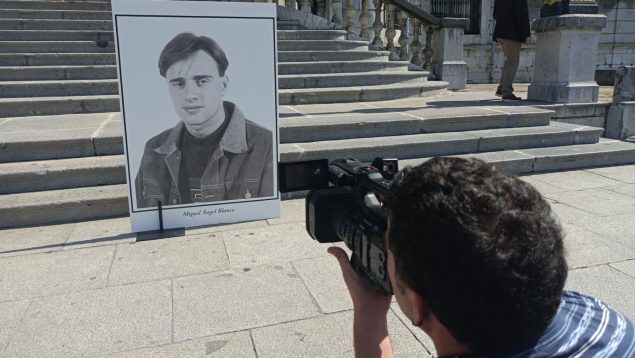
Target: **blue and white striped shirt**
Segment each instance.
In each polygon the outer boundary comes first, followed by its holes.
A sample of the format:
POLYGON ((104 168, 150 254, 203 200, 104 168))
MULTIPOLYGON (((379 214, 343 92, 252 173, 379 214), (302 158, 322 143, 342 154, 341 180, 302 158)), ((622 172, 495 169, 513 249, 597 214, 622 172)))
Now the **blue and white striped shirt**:
MULTIPOLYGON (((521 352, 491 356, 491 358, 528 358, 559 357, 592 358, 635 358, 635 325, 627 318, 604 303, 594 298, 573 291, 564 291, 561 303, 553 320, 549 325, 544 334, 534 346, 521 352)), ((458 356, 462 358, 486 358, 483 356, 469 354, 458 356)))

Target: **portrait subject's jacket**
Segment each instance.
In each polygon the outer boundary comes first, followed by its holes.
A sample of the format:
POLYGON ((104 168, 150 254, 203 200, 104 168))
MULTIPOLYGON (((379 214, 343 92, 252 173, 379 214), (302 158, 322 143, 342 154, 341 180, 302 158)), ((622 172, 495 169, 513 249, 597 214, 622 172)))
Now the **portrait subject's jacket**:
MULTIPOLYGON (((273 151, 272 132, 246 119, 241 111, 235 106, 218 147, 214 149, 210 158, 200 158, 208 161, 201 179, 201 197, 197 202, 209 202, 273 196, 273 151)), ((180 139, 185 127, 182 121, 175 126, 150 139, 146 144, 140 167, 135 181, 137 204, 138 208, 158 206, 159 199, 165 205, 176 205, 182 203, 179 187, 179 176, 181 161, 180 139)))
POLYGON ((494 6, 494 11, 493 16, 496 21, 493 37, 494 42, 498 39, 505 39, 523 43, 527 37, 531 36, 527 0, 496 0, 494 6))

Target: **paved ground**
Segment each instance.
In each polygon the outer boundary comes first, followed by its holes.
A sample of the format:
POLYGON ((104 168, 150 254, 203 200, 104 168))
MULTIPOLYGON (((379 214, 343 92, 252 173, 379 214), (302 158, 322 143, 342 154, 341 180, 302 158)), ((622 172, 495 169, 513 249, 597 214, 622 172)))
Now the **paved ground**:
MULTIPOLYGON (((302 200, 283 201, 281 219, 187 230, 185 237, 136 243, 127 218, 122 218, 0 231, 0 357, 38 356, 184 357, 352 357, 352 306, 335 260, 326 253, 326 247, 311 240, 304 230, 304 204, 302 200)), ((635 166, 617 167, 535 175, 525 178, 549 198, 567 233, 566 241, 570 271, 567 287, 599 297, 635 319, 635 166)), ((390 315, 389 325, 398 357, 425 357, 435 353, 430 341, 404 319, 395 303, 390 315)))

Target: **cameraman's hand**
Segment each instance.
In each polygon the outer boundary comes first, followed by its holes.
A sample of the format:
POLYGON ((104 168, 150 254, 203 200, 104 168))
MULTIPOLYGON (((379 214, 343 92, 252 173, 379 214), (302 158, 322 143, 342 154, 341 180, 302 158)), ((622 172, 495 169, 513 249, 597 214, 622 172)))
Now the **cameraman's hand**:
POLYGON ((353 326, 354 336, 354 343, 355 357, 360 358, 391 358, 394 356, 388 332, 387 323, 387 315, 391 300, 392 295, 386 295, 375 291, 358 276, 351 266, 347 253, 343 249, 333 246, 328 248, 328 252, 337 258, 341 268, 344 280, 347 286, 353 302, 354 308, 354 322, 353 326))
POLYGON ((342 249, 336 246, 332 246, 328 248, 327 252, 336 257, 341 268, 343 277, 352 299, 353 303, 355 309, 370 315, 378 315, 385 316, 389 308, 392 296, 380 293, 374 290, 356 273, 352 267, 347 253, 342 249))

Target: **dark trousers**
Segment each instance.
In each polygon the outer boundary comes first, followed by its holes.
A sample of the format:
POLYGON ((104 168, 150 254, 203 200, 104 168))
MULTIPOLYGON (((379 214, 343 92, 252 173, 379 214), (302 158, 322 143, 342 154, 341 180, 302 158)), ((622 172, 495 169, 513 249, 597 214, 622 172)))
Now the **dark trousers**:
POLYGON ((516 75, 519 64, 519 58, 521 46, 521 43, 516 41, 505 39, 498 39, 499 44, 500 44, 504 54, 505 60, 500 80, 500 86, 503 95, 508 95, 513 93, 513 89, 512 85, 516 75))

